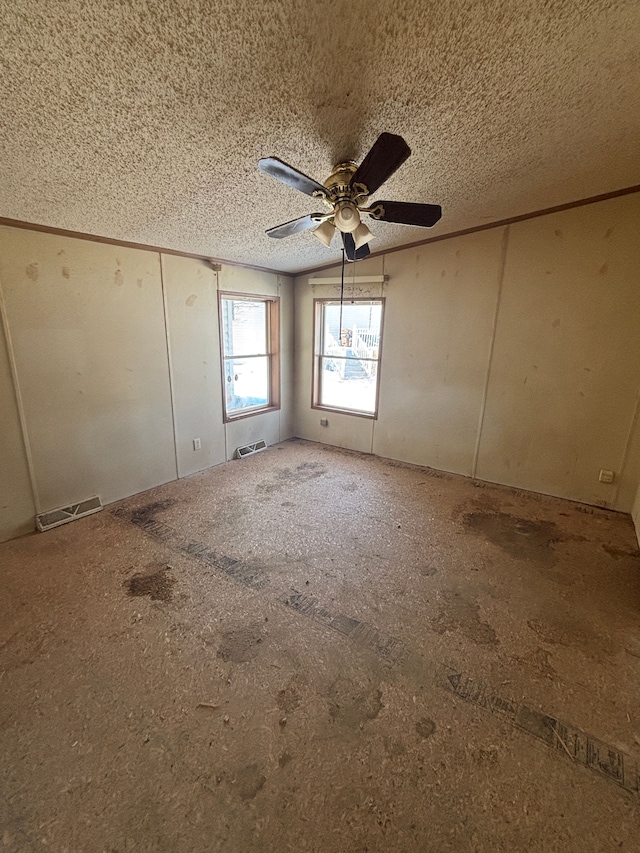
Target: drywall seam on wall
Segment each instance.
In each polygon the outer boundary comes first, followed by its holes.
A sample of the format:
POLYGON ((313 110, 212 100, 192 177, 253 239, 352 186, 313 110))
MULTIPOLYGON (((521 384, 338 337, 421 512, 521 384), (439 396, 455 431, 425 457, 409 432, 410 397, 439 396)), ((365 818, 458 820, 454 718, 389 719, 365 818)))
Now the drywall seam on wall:
MULTIPOLYGON (((222 317, 220 311, 220 300, 219 296, 220 286, 220 278, 218 271, 214 271, 215 283, 216 299, 218 306, 218 313, 219 335, 221 330, 222 317)), ((224 379, 225 366, 224 363, 224 353, 222 343, 222 337, 220 337, 221 378, 221 392, 224 401, 225 390, 224 379)), ((228 422, 224 422, 223 437, 224 435, 224 459, 228 461, 229 460, 228 451, 228 422)))
POLYGON ((282 303, 282 279, 280 275, 276 275, 276 292, 278 296, 280 308, 278 312, 278 322, 281 326, 278 330, 278 362, 280 374, 278 378, 278 382, 280 402, 280 407, 278 410, 278 440, 282 441, 283 424, 282 415, 282 365, 283 361, 282 354, 282 343, 284 340, 284 331, 282 324, 284 313, 282 303))
POLYGON ((175 405, 175 395, 174 380, 171 356, 170 330, 169 326, 167 296, 165 285, 164 264, 162 253, 158 253, 160 273, 160 278, 163 306, 163 314, 165 333, 166 354, 167 358, 171 410, 172 420, 174 453, 176 473, 176 477, 180 478, 180 473, 177 443, 177 429, 175 405))
POLYGON ((619 473, 616 478, 616 486, 612 503, 614 508, 617 506, 620 487, 625 473, 634 432, 636 427, 640 410, 640 390, 636 396, 636 398, 633 415, 631 419, 628 433, 620 466, 619 473))
POLYGON ((504 227, 502 242, 497 294, 492 326, 486 373, 480 409, 479 420, 473 459, 471 476, 475 479, 477 468, 482 434, 482 430, 485 414, 491 370, 502 291, 505 272, 510 226, 508 225, 504 227))
POLYGON ((16 362, 7 313, 2 282, 0 278, 0 319, 4 330, 7 352, 13 383, 13 387, 20 424, 32 495, 37 515, 42 511, 37 484, 23 401, 21 394, 16 362))
MULTIPOLYGON (((282 323, 283 313, 280 309, 278 316, 279 327, 278 332, 279 364, 279 373, 278 382, 280 407, 278 410, 278 439, 282 442, 282 428, 283 424, 282 415, 282 348, 283 334, 282 323)), ((279 302, 280 308, 282 308, 281 295, 281 278, 279 274, 276 277, 276 291, 279 302)))

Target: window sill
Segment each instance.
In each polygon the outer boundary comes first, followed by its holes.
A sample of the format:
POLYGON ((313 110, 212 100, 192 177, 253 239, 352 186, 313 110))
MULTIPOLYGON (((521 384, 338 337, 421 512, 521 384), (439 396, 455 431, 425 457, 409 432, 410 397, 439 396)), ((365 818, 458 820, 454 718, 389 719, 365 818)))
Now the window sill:
POLYGON ((314 404, 310 408, 320 411, 352 416, 362 418, 369 420, 377 420, 377 413, 371 413, 361 412, 354 410, 350 410, 330 407, 314 404))
POLYGON ((279 406, 269 406, 244 412, 240 412, 236 414, 228 415, 223 416, 223 423, 230 423, 259 415, 280 411, 281 407, 279 406))

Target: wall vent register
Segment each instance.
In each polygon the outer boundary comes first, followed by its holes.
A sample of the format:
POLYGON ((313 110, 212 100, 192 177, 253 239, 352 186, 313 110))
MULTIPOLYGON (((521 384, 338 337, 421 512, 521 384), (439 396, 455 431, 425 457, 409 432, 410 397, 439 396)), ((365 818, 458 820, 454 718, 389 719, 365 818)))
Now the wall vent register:
POLYGON ((75 504, 36 515, 36 524, 39 531, 43 532, 73 520, 98 512, 103 508, 101 502, 100 498, 96 496, 75 504))
POLYGON ((262 439, 254 443, 236 448, 236 458, 243 458, 265 449, 267 446, 266 441, 262 439))

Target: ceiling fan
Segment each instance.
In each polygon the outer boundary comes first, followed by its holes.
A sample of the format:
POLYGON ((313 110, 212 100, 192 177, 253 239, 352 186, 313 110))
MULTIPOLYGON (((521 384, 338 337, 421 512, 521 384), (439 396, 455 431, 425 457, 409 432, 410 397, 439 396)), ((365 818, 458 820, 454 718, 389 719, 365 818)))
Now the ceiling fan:
POLYGON ((376 220, 416 226, 431 227, 441 218, 442 210, 439 205, 404 202, 378 201, 367 207, 368 199, 409 157, 412 151, 401 136, 384 132, 378 138, 360 165, 350 161, 338 164, 323 185, 274 156, 260 159, 258 163, 259 170, 289 186, 321 200, 328 207, 328 212, 310 214, 269 229, 265 232, 271 237, 281 239, 308 229, 328 248, 336 231, 340 231, 347 259, 351 261, 360 260, 370 253, 368 243, 374 236, 360 218, 364 212, 376 220))

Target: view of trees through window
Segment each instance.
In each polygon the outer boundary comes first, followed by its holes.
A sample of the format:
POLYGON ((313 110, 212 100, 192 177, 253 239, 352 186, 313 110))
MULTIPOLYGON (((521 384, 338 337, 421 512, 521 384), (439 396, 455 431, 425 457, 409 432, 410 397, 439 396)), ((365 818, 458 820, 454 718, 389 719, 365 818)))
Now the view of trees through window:
POLYGON ((377 390, 383 306, 382 300, 350 300, 342 305, 334 301, 320 301, 316 303, 317 342, 315 386, 316 390, 314 402, 316 406, 375 416, 377 403, 377 390))

